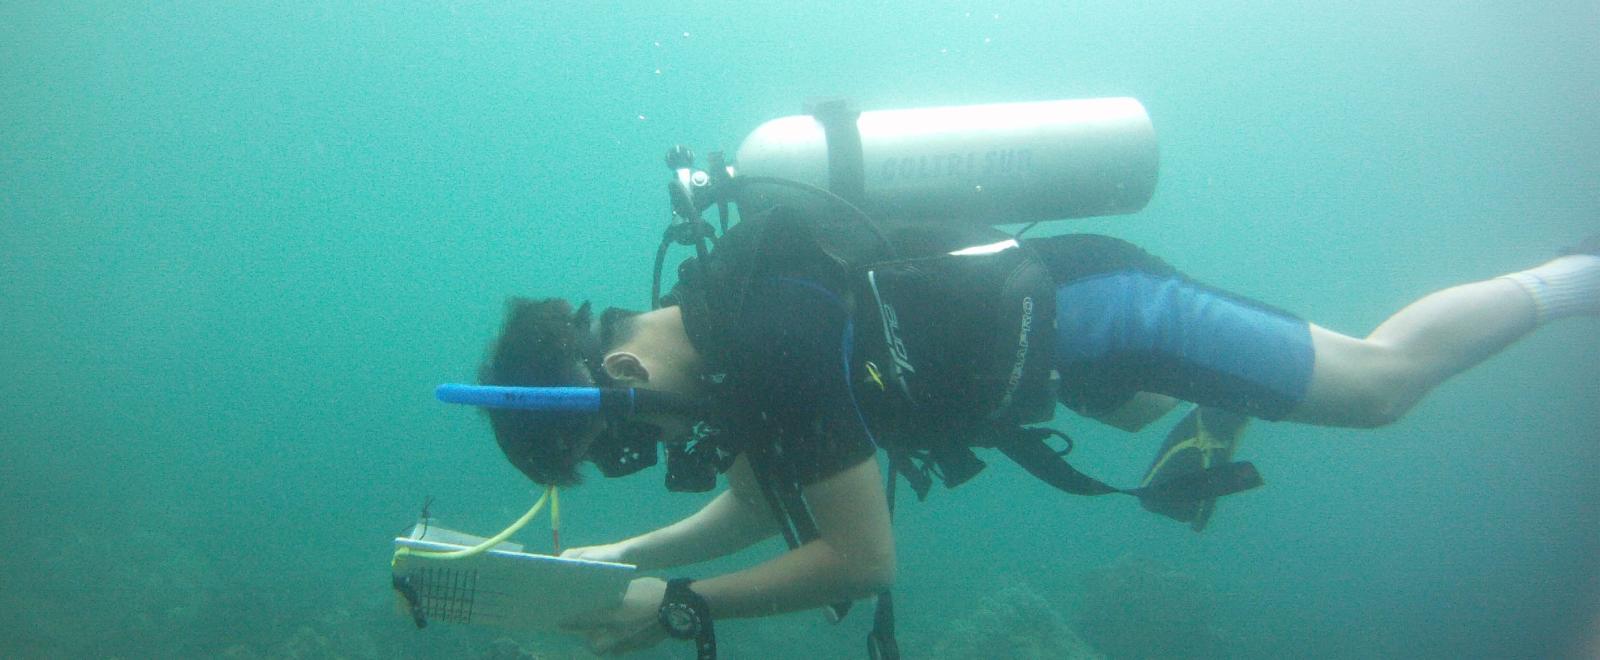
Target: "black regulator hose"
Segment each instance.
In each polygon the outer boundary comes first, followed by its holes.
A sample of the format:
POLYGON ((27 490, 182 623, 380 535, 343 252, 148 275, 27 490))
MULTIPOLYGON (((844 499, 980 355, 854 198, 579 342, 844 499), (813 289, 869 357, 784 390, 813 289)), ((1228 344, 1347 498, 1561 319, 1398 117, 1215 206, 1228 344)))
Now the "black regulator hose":
POLYGON ((876 219, 849 200, 825 188, 800 181, 778 177, 758 176, 735 177, 734 181, 744 185, 757 184, 774 185, 804 191, 824 198, 847 209, 862 221, 884 247, 891 259, 898 258, 894 245, 876 219))

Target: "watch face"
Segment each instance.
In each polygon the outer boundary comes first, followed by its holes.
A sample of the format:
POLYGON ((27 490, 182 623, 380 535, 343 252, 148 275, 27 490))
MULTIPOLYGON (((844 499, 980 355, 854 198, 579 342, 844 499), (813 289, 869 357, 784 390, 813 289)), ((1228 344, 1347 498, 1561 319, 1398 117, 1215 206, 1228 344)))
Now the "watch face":
POLYGON ((666 606, 664 614, 668 628, 677 635, 692 635, 696 633, 699 626, 698 620, 692 607, 686 604, 678 603, 673 603, 666 606))

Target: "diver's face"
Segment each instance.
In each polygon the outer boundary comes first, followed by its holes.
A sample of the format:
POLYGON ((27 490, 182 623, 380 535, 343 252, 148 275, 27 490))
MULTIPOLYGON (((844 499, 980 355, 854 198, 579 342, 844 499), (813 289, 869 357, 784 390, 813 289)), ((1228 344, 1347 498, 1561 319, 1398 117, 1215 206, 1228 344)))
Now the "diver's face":
MULTIPOLYGON (((705 386, 698 372, 687 367, 684 363, 675 361, 661 361, 656 363, 648 383, 642 385, 644 388, 668 392, 688 397, 699 397, 705 395, 705 386)), ((683 420, 669 420, 663 419, 662 424, 683 423, 683 420)))
MULTIPOLYGON (((704 394, 704 387, 700 380, 701 361, 684 328, 680 308, 666 307, 632 317, 634 332, 628 340, 610 349, 603 364, 611 377, 632 387, 640 387, 694 397, 704 394), (622 361, 613 358, 626 356, 622 361)), ((617 315, 609 311, 601 316, 609 321, 601 324, 601 345, 609 345, 614 335, 617 315)))

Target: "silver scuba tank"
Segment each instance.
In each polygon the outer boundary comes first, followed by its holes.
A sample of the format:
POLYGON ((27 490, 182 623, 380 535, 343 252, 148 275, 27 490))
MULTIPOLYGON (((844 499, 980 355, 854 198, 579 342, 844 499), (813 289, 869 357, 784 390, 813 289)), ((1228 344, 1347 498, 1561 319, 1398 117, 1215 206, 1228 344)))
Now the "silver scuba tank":
MULTIPOLYGON (((784 178, 832 190, 878 217, 905 222, 953 221, 989 225, 1132 213, 1144 207, 1154 193, 1159 158, 1153 128, 1143 106, 1132 98, 1102 98, 857 112, 840 104, 819 106, 810 113, 771 120, 756 128, 738 148, 735 165, 736 176, 784 178)), ((807 193, 792 188, 757 187, 767 204, 807 193)))

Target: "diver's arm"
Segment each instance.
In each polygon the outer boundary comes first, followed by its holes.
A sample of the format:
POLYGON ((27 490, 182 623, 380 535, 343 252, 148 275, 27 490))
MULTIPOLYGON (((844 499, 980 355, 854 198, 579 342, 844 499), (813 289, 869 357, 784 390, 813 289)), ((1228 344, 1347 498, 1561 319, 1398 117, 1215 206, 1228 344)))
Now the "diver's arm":
POLYGON ((771 560, 742 571, 697 581, 692 588, 707 600, 715 618, 752 617, 817 607, 876 594, 892 584, 895 571, 894 542, 878 464, 874 457, 805 488, 803 492, 819 531, 819 538, 771 560))
MULTIPOLYGON (((892 582, 895 568, 892 532, 876 459, 871 458, 803 489, 820 534, 818 539, 752 568, 694 582, 691 588, 705 599, 714 618, 754 617, 816 607, 879 593, 892 582)), ((587 636, 592 651, 601 654, 623 653, 651 646, 666 638, 666 629, 659 623, 658 610, 668 583, 654 576, 632 580, 620 605, 570 619, 564 626, 587 636)))
POLYGON ((1180 403, 1180 400, 1165 395, 1146 392, 1139 392, 1125 404, 1109 412, 1091 416, 1095 420, 1127 432, 1136 432, 1165 415, 1180 403))
POLYGON ((661 569, 700 562, 730 554, 777 533, 780 529, 762 498, 753 473, 745 457, 741 454, 727 471, 729 487, 696 513, 668 526, 614 544, 570 549, 562 556, 632 563, 645 570, 661 569))

